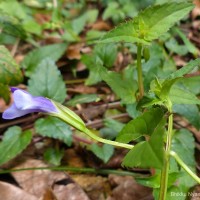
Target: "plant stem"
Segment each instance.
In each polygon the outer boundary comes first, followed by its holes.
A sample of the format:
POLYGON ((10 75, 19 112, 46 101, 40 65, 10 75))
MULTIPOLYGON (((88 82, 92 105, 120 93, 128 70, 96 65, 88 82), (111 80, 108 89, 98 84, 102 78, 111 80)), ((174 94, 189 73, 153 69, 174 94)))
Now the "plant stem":
POLYGON ((142 71, 141 56, 142 50, 142 46, 143 45, 139 44, 137 46, 137 72, 138 78, 139 94, 139 101, 144 95, 144 89, 143 82, 142 71))
MULTIPOLYGON (((163 168, 161 174, 160 189, 159 200, 166 200, 167 189, 168 183, 169 166, 170 159, 170 155, 171 145, 172 137, 173 121, 173 114, 171 114, 169 116, 168 123, 168 127, 167 138, 165 150, 164 163, 163 168)), ((171 113, 172 110, 170 106, 169 111, 171 113)))
POLYGON ((200 184, 200 179, 197 175, 193 173, 191 169, 186 165, 176 153, 177 152, 171 151, 170 150, 170 155, 175 158, 175 159, 180 166, 189 174, 192 178, 200 184))
POLYGON ((90 168, 86 168, 68 167, 64 167, 61 166, 57 167, 47 167, 29 168, 23 168, 17 169, 5 170, 1 169, 0 172, 0 174, 4 174, 8 173, 24 171, 33 170, 44 170, 61 171, 67 171, 79 173, 87 173, 104 174, 106 175, 111 174, 116 174, 122 176, 132 176, 136 178, 142 177, 146 177, 146 175, 141 174, 127 171, 119 170, 101 169, 90 168))
POLYGON ((89 129, 85 128, 85 130, 83 130, 84 133, 93 139, 99 142, 112 145, 115 146, 121 147, 129 149, 131 149, 135 146, 127 144, 114 141, 105 139, 100 137, 99 137, 93 133, 89 129))

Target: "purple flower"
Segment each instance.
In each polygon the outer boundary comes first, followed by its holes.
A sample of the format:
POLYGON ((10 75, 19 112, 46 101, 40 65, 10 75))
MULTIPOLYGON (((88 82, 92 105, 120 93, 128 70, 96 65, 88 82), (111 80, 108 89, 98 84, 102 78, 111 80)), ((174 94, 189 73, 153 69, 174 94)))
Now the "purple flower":
POLYGON ((54 114, 58 113, 58 111, 54 104, 53 105, 52 101, 44 97, 33 97, 32 95, 25 91, 17 88, 12 87, 11 90, 11 91, 13 94, 14 101, 12 105, 6 110, 4 112, 2 116, 5 119, 13 119, 30 113, 37 112, 50 113, 54 114))

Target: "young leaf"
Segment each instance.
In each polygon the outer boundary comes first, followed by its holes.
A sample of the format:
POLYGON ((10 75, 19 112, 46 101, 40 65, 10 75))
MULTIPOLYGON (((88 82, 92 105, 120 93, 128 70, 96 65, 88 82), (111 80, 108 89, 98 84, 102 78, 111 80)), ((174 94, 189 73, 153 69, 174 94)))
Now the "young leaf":
POLYGON ((17 126, 14 126, 10 128, 5 132, 3 139, 0 143, 0 150, 1 154, 0 159, 0 166, 13 158, 24 150, 31 141, 32 137, 32 133, 29 130, 22 132, 21 128, 17 126))
POLYGON ((110 159, 114 152, 114 147, 110 145, 106 144, 105 144, 101 147, 96 144, 92 144, 91 146, 91 150, 96 156, 102 160, 103 160, 104 163, 108 162, 109 158, 110 159))
POLYGON ((34 72, 37 67, 41 62, 44 59, 48 57, 49 57, 53 60, 51 61, 57 61, 63 54, 67 47, 68 46, 64 43, 59 43, 61 44, 57 44, 49 45, 35 49, 27 54, 22 63, 21 63, 23 68, 26 70, 26 75, 29 76, 34 72))
POLYGON ((37 69, 31 76, 31 77, 28 82, 28 89, 31 94, 37 96, 44 96, 52 99, 56 101, 61 103, 65 100, 66 96, 66 90, 64 81, 62 79, 60 72, 54 62, 54 61, 49 58, 45 58, 38 66, 37 69))
POLYGON ((20 83, 23 79, 22 74, 20 70, 19 66, 15 61, 6 47, 2 45, 0 45, 0 81, 2 84, 11 85, 16 85, 20 83))
POLYGON ((133 78, 132 73, 133 75, 133 68, 129 67, 126 68, 123 72, 123 74, 122 74, 115 72, 109 71, 105 68, 100 66, 98 66, 98 71, 101 77, 112 89, 117 95, 117 96, 121 98, 123 103, 128 104, 134 103, 136 100, 135 93, 138 87, 137 83, 133 78))
POLYGON ((181 79, 179 78, 174 78, 176 79, 171 79, 167 80, 169 79, 165 80, 162 84, 162 87, 160 93, 160 94, 157 95, 159 96, 161 100, 164 100, 168 98, 170 91, 173 85, 174 84, 179 80, 181 79))
POLYGON ((196 59, 191 61, 186 65, 180 69, 171 74, 168 78, 171 79, 178 78, 176 77, 181 77, 186 74, 192 71, 195 67, 199 67, 200 65, 200 58, 196 59))
POLYGON ((154 7, 149 7, 143 11, 139 13, 139 15, 132 20, 122 24, 118 26, 114 29, 106 34, 102 39, 100 42, 102 43, 119 42, 121 41, 135 43, 135 42, 139 43, 148 44, 153 40, 158 38, 163 34, 169 30, 174 24, 174 23, 179 21, 182 18, 193 8, 193 4, 189 3, 165 3, 167 4, 158 5, 152 6, 154 7))
POLYGON ((165 120, 161 120, 157 127, 154 130, 149 141, 141 142, 135 145, 128 153, 124 158, 123 161, 122 165, 126 167, 131 167, 154 168, 161 169, 163 165, 164 151, 163 144, 164 146, 165 120))
POLYGON ((120 142, 127 143, 140 137, 144 135, 152 135, 158 125, 162 119, 164 115, 164 112, 159 108, 153 108, 143 114, 142 116, 135 118, 137 119, 132 120, 127 124, 124 127, 119 134, 116 139, 116 141, 120 142))
POLYGON ((56 118, 49 116, 49 117, 37 120, 35 124, 35 128, 37 133, 45 137, 48 137, 61 140, 62 141, 69 146, 71 145, 72 139, 72 134, 71 130, 68 125, 64 122, 57 118, 56 118))

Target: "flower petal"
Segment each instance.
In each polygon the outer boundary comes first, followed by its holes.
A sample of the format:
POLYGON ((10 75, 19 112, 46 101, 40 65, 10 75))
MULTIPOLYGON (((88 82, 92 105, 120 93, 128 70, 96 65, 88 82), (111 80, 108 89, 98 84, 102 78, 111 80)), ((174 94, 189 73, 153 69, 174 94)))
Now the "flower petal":
POLYGON ((20 117, 29 113, 30 113, 30 110, 22 110, 18 109, 14 103, 10 106, 12 107, 10 107, 3 112, 2 117, 4 119, 13 119, 19 117, 20 117))
POLYGON ((34 110, 31 112, 47 112, 51 113, 58 112, 56 108, 52 102, 48 99, 43 97, 34 97, 28 93, 22 90, 15 90, 13 95, 14 97, 14 101, 17 108, 21 110, 34 110))
POLYGON ((23 116, 24 115, 35 112, 43 112, 52 114, 56 114, 59 113, 59 112, 54 104, 48 99, 44 97, 33 97, 32 95, 25 91, 14 87, 12 87, 11 90, 13 94, 14 102, 6 111, 5 110, 2 116, 5 119, 12 119, 23 116))

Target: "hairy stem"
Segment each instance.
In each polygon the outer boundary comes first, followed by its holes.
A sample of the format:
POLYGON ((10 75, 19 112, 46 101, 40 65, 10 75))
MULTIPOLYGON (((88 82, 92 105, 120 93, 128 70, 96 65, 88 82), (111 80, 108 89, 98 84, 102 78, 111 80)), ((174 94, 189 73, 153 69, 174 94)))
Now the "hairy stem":
POLYGON ((127 144, 114 141, 105 139, 100 137, 99 137, 93 133, 89 129, 85 128, 85 130, 83 130, 84 133, 93 139, 99 142, 112 145, 115 146, 121 147, 129 149, 131 149, 135 146, 127 144))
POLYGON ((182 160, 176 153, 177 152, 171 151, 170 150, 170 155, 175 158, 175 159, 180 166, 189 174, 192 178, 200 184, 200 178, 194 173, 192 171, 182 160))
POLYGON ((144 88, 143 84, 142 69, 141 57, 142 51, 142 45, 140 44, 138 44, 137 49, 137 72, 138 78, 139 94, 139 99, 141 99, 144 95, 144 88))
MULTIPOLYGON (((167 189, 168 183, 169 166, 170 159, 170 155, 171 145, 172 137, 173 121, 173 114, 171 114, 169 115, 168 126, 167 138, 165 150, 164 163, 163 168, 161 174, 160 189, 159 200, 166 200, 167 189)), ((170 114, 172 110, 170 106, 169 110, 170 114)))

